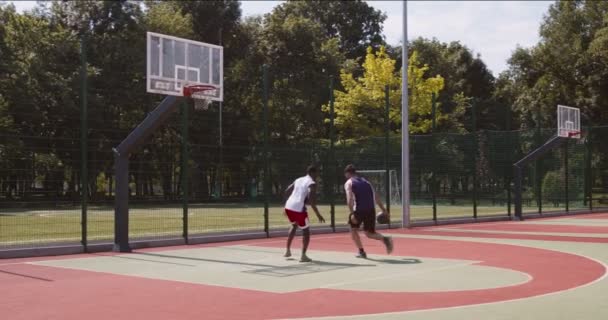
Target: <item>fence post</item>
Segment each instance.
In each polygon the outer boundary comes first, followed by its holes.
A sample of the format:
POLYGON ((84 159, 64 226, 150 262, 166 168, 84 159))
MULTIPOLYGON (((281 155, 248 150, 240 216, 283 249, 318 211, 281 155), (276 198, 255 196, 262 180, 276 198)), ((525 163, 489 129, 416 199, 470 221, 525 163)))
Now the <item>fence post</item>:
POLYGON ((569 175, 568 174, 569 165, 568 160, 568 154, 569 138, 564 144, 564 175, 565 198, 565 206, 566 212, 569 212, 569 183, 568 179, 569 175))
POLYGON ((473 216, 476 220, 477 216, 477 155, 478 151, 477 134, 477 126, 476 107, 477 103, 474 98, 472 105, 472 118, 473 128, 472 126, 473 134, 473 150, 474 148, 473 157, 473 216))
POLYGON ((587 134, 586 146, 587 162, 586 167, 587 165, 587 177, 586 181, 588 196, 588 202, 589 210, 593 212, 593 175, 592 160, 591 162, 592 156, 592 128, 594 127, 589 127, 587 134))
MULTIPOLYGON (((538 213, 542 215, 542 208, 543 210, 542 201, 542 189, 543 161, 544 160, 540 159, 536 161, 535 168, 535 181, 537 192, 537 199, 538 213)), ((542 125, 541 110, 540 105, 537 109, 537 117, 536 140, 536 144, 538 148, 542 143, 542 125)))
POLYGON ((181 103, 182 111, 182 120, 181 118, 182 131, 181 136, 182 134, 181 167, 180 169, 182 186, 181 187, 182 191, 183 229, 183 236, 186 244, 188 244, 189 238, 188 229, 188 210, 189 188, 189 181, 188 164, 189 158, 188 151, 188 110, 189 104, 185 101, 181 103))
MULTIPOLYGON (((387 84, 384 89, 385 93, 385 136, 384 155, 385 177, 385 192, 386 208, 390 213, 390 204, 391 192, 390 188, 391 186, 390 181, 391 175, 390 177, 389 158, 390 154, 389 150, 390 132, 390 102, 389 85, 387 84)), ((390 221, 388 226, 390 229, 390 221)))
POLYGON ((332 74, 329 79, 329 85, 330 120, 329 137, 330 135, 329 156, 329 164, 328 168, 330 180, 329 183, 330 188, 329 193, 331 228, 335 233, 335 199, 334 195, 335 177, 335 166, 334 143, 335 138, 334 123, 334 78, 332 74))
POLYGON ((88 205, 88 193, 89 189, 88 182, 88 126, 87 122, 88 118, 87 93, 87 68, 86 45, 85 35, 80 38, 81 68, 80 72, 81 78, 81 140, 81 221, 81 242, 86 253, 88 250, 88 238, 87 234, 88 224, 88 217, 87 213, 88 205))
MULTIPOLYGON (((436 175, 437 171, 436 162, 436 157, 432 157, 432 177, 431 181, 432 203, 433 217, 433 221, 437 221, 437 184, 436 175)), ((436 147, 435 143, 436 123, 436 94, 434 91, 431 96, 432 108, 432 130, 431 139, 432 151, 435 151, 435 147, 436 147)))
MULTIPOLYGON (((507 145, 512 148, 511 123, 511 110, 510 105, 505 105, 505 129, 507 133, 507 145)), ((512 182, 512 173, 509 173, 507 177, 505 177, 507 188, 506 186, 507 196, 507 213, 510 218, 512 214, 511 204, 512 198, 512 190, 511 186, 512 182)), ((510 151, 508 154, 508 164, 512 163, 512 154, 510 151)), ((509 172, 511 171, 506 171, 509 172)))
POLYGON ((264 154, 263 158, 264 164, 264 230, 266 233, 267 237, 269 237, 269 191, 270 186, 269 179, 269 163, 268 136, 268 66, 263 64, 263 124, 264 132, 263 136, 264 142, 264 154))

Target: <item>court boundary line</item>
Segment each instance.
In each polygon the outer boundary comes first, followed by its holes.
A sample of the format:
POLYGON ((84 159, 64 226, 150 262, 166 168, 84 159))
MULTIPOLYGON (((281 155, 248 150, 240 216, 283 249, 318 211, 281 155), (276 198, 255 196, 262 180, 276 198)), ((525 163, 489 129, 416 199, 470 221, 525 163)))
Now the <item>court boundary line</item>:
POLYGON ((578 237, 583 238, 587 237, 608 238, 608 233, 561 233, 553 232, 555 233, 545 232, 523 231, 501 230, 477 229, 451 228, 438 228, 433 230, 433 232, 451 232, 474 233, 490 234, 497 233, 505 234, 526 235, 555 236, 572 237, 578 237))
MULTIPOLYGON (((363 317, 375 316, 374 317, 385 315, 393 315, 397 316, 401 315, 405 316, 410 313, 430 312, 433 311, 457 309, 481 306, 495 304, 500 304, 512 302, 516 302, 522 300, 538 298, 559 294, 587 287, 602 281, 608 277, 608 265, 602 261, 585 255, 567 252, 557 251, 558 252, 576 255, 593 261, 603 266, 604 270, 604 274, 595 280, 580 286, 543 294, 527 297, 517 298, 485 303, 462 305, 449 307, 433 308, 416 310, 380 313, 366 314, 343 316, 334 316, 316 317, 298 318, 303 320, 310 319, 330 320, 333 319, 359 319, 363 317)), ((280 318, 276 320, 289 320, 289 318, 280 318)), ((553 250, 551 249, 542 249, 545 250, 553 250)))
MULTIPOLYGON (((342 316, 310 317, 301 319, 334 319, 338 318, 349 319, 358 319, 362 317, 389 315, 404 315, 415 312, 423 312, 441 310, 447 310, 459 308, 475 307, 480 306, 493 304, 513 302, 521 300, 537 298, 559 294, 577 289, 581 289, 595 284, 605 279, 608 275, 608 266, 602 261, 582 254, 567 252, 551 249, 540 248, 540 249, 560 252, 585 258, 593 261, 604 267, 604 272, 601 276, 594 280, 585 284, 575 287, 548 293, 526 297, 503 300, 499 301, 475 304, 470 304, 457 306, 425 309, 417 310, 380 313, 362 314, 358 315, 342 316)), ((103 274, 117 275, 113 273, 94 271, 85 270, 59 266, 48 266, 42 265, 40 266, 55 268, 62 268, 72 270, 90 272, 95 272, 103 274)), ((259 241, 255 241, 258 243, 271 243, 279 241, 284 241, 284 239, 273 239, 275 240, 259 241)), ((192 282, 151 278, 155 280, 166 281, 174 281, 192 284, 192 282)), ((329 235, 322 238, 327 238, 340 237, 345 235, 329 235)), ((531 247, 526 245, 505 243, 505 244, 523 247, 531 247)), ((123 276, 138 277, 140 278, 151 279, 149 278, 133 275, 121 275, 123 276)), ((472 240, 462 240, 460 241, 476 242, 473 238, 472 240)), ((212 285, 208 286, 222 287, 226 286, 212 285)), ((217 247, 222 247, 221 245, 217 247)))
MULTIPOLYGON (((386 291, 351 289, 340 289, 335 286, 341 286, 367 282, 371 281, 389 279, 393 278, 406 277, 449 269, 474 265, 477 265, 484 261, 471 261, 467 263, 463 263, 431 269, 427 269, 407 274, 399 274, 372 278, 368 278, 361 280, 351 281, 331 284, 318 287, 324 289, 329 289, 351 291, 376 292, 388 292, 386 291)), ((505 288, 522 285, 529 282, 535 278, 529 274, 515 270, 502 268, 493 266, 484 266, 478 265, 481 267, 491 268, 514 271, 525 276, 526 280, 524 281, 504 286, 458 290, 442 290, 445 291, 462 291, 481 290, 499 288, 505 288)), ((387 291, 390 292, 402 292, 423 293, 436 292, 440 290, 436 290, 434 291, 387 291)))

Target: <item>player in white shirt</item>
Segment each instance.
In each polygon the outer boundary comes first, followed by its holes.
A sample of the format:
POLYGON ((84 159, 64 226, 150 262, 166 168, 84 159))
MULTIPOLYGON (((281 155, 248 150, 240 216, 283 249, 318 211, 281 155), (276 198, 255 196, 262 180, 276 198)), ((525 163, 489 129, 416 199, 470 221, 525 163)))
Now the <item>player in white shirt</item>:
POLYGON ((317 217, 320 222, 325 222, 324 217, 320 214, 316 205, 316 180, 318 176, 318 169, 312 165, 307 168, 307 175, 296 179, 285 191, 285 197, 288 198, 285 205, 285 213, 291 224, 288 236, 285 257, 290 257, 291 253, 290 246, 299 226, 303 231, 303 244, 300 262, 311 262, 312 260, 307 257, 306 253, 310 240, 310 235, 308 214, 306 208, 306 204, 309 204, 314 211, 317 217))

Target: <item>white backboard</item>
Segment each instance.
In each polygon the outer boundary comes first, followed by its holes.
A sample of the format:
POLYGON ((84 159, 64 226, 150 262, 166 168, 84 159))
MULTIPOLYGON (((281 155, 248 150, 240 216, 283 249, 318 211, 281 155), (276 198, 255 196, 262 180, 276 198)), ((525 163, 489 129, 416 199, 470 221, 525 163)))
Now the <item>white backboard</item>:
POLYGON ((147 32, 147 92, 168 95, 183 96, 183 86, 198 84, 215 86, 219 89, 205 92, 209 100, 218 101, 223 101, 223 47, 205 43, 156 33, 147 32))
POLYGON ((558 105, 557 112, 558 136, 562 137, 571 138, 580 138, 581 129, 580 124, 580 109, 561 105, 558 105))

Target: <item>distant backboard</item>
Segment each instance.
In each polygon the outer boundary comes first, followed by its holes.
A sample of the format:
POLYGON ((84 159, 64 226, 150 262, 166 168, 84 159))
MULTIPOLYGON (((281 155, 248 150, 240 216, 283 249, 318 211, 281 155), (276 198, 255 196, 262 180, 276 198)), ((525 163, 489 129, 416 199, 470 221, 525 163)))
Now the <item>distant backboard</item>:
POLYGON ((184 86, 200 84, 201 85, 214 85, 218 90, 205 91, 209 100, 218 101, 223 101, 223 47, 206 43, 155 33, 147 32, 147 92, 167 95, 182 96, 184 86))
POLYGON ((580 117, 580 109, 561 105, 558 105, 557 112, 558 136, 562 137, 571 138, 581 138, 580 117))

